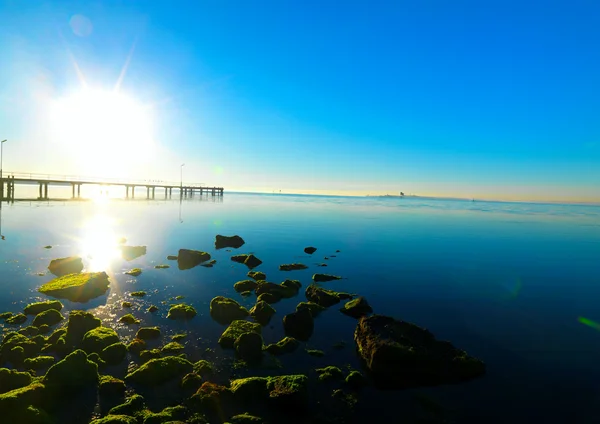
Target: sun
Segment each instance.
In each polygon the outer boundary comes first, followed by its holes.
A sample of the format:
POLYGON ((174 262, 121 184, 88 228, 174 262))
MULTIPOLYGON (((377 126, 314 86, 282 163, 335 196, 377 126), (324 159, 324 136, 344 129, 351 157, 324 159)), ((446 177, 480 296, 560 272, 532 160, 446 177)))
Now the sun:
POLYGON ((105 176, 123 176, 128 174, 122 170, 134 161, 138 163, 147 159, 153 154, 153 137, 152 118, 150 109, 132 98, 118 92, 86 88, 71 95, 57 100, 52 106, 50 112, 50 120, 55 140, 67 150, 72 159, 86 161, 86 173, 105 176))

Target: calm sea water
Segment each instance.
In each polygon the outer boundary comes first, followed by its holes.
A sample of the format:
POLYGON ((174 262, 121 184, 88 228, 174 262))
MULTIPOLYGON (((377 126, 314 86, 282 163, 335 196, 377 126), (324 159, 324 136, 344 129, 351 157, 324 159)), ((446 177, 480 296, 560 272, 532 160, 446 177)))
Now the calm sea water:
MULTIPOLYGON (((222 379, 248 372, 229 368, 233 353, 221 350, 216 342, 224 327, 211 320, 207 305, 215 295, 230 296, 249 308, 255 303, 255 297, 243 298, 232 289, 235 282, 246 278, 247 267, 229 260, 233 252, 214 250, 214 236, 240 234, 247 243, 234 253, 255 253, 264 263, 257 269, 266 273, 269 281, 280 282, 287 278, 299 279, 306 287, 315 271, 341 275, 345 279, 324 284, 332 289, 364 295, 377 313, 390 315, 426 327, 440 339, 448 340, 487 362, 487 376, 469 383, 424 389, 387 392, 365 390, 358 413, 373 418, 374 414, 391 422, 411 422, 427 413, 418 399, 426 397, 442 406, 447 422, 596 422, 600 412, 600 331, 579 322, 580 316, 600 323, 600 207, 388 198, 359 198, 234 194, 228 193, 222 198, 205 197, 188 200, 59 202, 18 202, 2 207, 0 253, 0 311, 18 312, 27 303, 44 298, 35 290, 52 275, 38 276, 53 258, 82 254, 87 270, 106 270, 112 278, 110 292, 85 304, 65 303, 67 309, 90 309, 127 338, 136 331, 116 324, 119 317, 129 312, 119 306, 124 299, 134 302, 133 313, 147 325, 161 325, 172 333, 186 330, 192 333, 185 350, 192 358, 206 355, 205 348, 215 348, 214 359, 222 367, 222 379), (165 258, 183 248, 206 250, 218 261, 214 268, 197 267, 183 272, 165 258), (180 294, 199 311, 199 316, 186 323, 167 322, 165 301, 180 294), (125 236, 128 245, 146 245, 148 254, 128 262, 118 257, 114 241, 125 236), (281 263, 301 262, 309 265, 309 270, 286 272, 277 270, 281 263), (122 274, 133 266, 143 268, 143 274, 136 278, 122 274), (143 289, 149 293, 143 300, 129 297, 129 292, 143 289), (155 316, 144 312, 151 303, 161 307, 155 316), (319 249, 310 257, 302 248, 311 245, 319 249), (156 264, 171 263, 170 269, 153 269, 156 264), (315 266, 327 262, 327 269, 315 266)), ((316 319, 314 335, 305 346, 325 350, 324 358, 309 357, 302 349, 281 359, 284 370, 255 370, 250 373, 303 372, 332 363, 360 368, 354 349, 353 332, 356 322, 332 307, 316 319), (332 345, 345 340, 347 347, 336 351, 332 345)), ((304 299, 302 290, 298 297, 276 303, 277 314, 262 332, 266 343, 276 342, 284 335, 280 319, 304 299)))

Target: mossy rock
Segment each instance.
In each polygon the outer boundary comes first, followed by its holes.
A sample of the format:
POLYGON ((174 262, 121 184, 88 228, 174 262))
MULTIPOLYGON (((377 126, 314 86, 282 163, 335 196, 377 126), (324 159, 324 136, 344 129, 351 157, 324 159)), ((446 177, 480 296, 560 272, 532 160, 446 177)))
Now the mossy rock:
POLYGON ((138 324, 140 323, 140 320, 135 318, 132 314, 127 314, 123 316, 122 316, 118 321, 127 325, 138 324))
POLYGON ((257 282, 253 280, 241 280, 243 281, 236 282, 234 285, 234 290, 239 293, 247 291, 252 291, 256 288, 257 284, 257 282))
POLYGON ((22 313, 18 313, 18 314, 13 315, 5 319, 5 323, 7 324, 14 325, 20 325, 27 321, 27 316, 22 313))
POLYGON ((36 302, 29 304, 25 307, 23 312, 27 315, 36 315, 45 311, 49 310, 54 309, 58 311, 62 311, 63 305, 60 301, 56 300, 47 300, 49 301, 36 302))
POLYGON ((103 361, 110 365, 116 365, 122 362, 126 358, 127 354, 127 347, 121 342, 117 342, 106 347, 101 351, 100 355, 103 361))
POLYGON ((32 384, 0 394, 0 415, 2 418, 2 422, 11 423, 44 424, 48 424, 52 422, 48 419, 47 414, 43 413, 37 408, 43 401, 46 390, 44 385, 40 383, 32 383, 32 384))
POLYGON ((146 350, 146 342, 143 340, 136 338, 130 342, 127 346, 127 350, 131 353, 137 355, 139 355, 141 351, 146 350))
POLYGON ((241 334, 251 332, 261 334, 261 328, 260 324, 254 323, 248 321, 242 320, 234 320, 224 332, 221 336, 218 342, 223 348, 234 348, 235 341, 241 334))
POLYGON ((105 348, 120 341, 117 333, 112 328, 104 327, 98 327, 87 332, 83 337, 81 346, 86 352, 90 353, 94 352, 99 353, 105 348))
POLYGON ((317 357, 321 357, 325 356, 325 355, 324 351, 316 349, 305 349, 306 353, 312 356, 317 357))
POLYGON ((60 277, 68 274, 79 273, 83 270, 83 266, 82 257, 75 256, 71 257, 52 259, 47 269, 53 274, 58 277, 60 277))
POLYGON ((186 338, 187 338, 187 334, 185 333, 180 333, 171 336, 171 340, 177 342, 186 338))
POLYGON ((129 398, 122 404, 116 406, 109 410, 108 415, 134 415, 139 412, 145 409, 145 402, 144 397, 138 394, 135 394, 129 398))
POLYGON ((135 297, 142 297, 146 296, 146 292, 144 291, 135 291, 130 293, 130 296, 135 297))
MULTIPOLYGON (((276 297, 278 300, 284 298, 289 298, 293 297, 297 295, 300 284, 297 280, 287 280, 280 284, 276 284, 264 281, 258 281, 258 284, 254 292, 260 297, 264 294, 270 294, 276 297)), ((272 301, 267 303, 273 303, 272 301)))
POLYGON ((252 404, 262 401, 267 401, 275 406, 300 410, 305 409, 308 405, 308 378, 304 375, 282 375, 284 376, 266 377, 251 377, 243 379, 239 379, 231 381, 231 392, 237 400, 243 403, 252 404))
POLYGON ((96 419, 90 422, 90 424, 137 424, 138 422, 136 418, 127 415, 117 414, 113 414, 102 418, 96 419))
POLYGON ((324 282, 336 280, 340 280, 342 277, 334 275, 317 273, 312 276, 313 281, 318 282, 324 282))
POLYGON ((101 369, 105 367, 107 365, 105 361, 101 358, 99 354, 94 352, 95 353, 88 354, 88 360, 89 360, 97 364, 99 369, 101 369))
POLYGON ((304 252, 308 254, 313 254, 317 249, 317 248, 310 246, 304 248, 304 252))
POLYGON ((188 392, 196 392, 200 387, 203 383, 203 378, 199 374, 195 373, 187 373, 183 378, 180 385, 182 389, 188 392))
POLYGON ((177 256, 178 268, 181 270, 185 270, 193 268, 198 265, 211 259, 210 253, 200 251, 187 249, 180 249, 177 256))
POLYGON ((171 306, 166 318, 175 320, 178 319, 185 320, 194 318, 197 314, 196 310, 191 306, 183 303, 171 306))
POLYGON ((302 270, 307 268, 309 267, 304 264, 298 263, 294 263, 290 264, 285 264, 279 265, 279 270, 282 271, 302 270))
POLYGON ((290 353, 296 350, 300 343, 294 338, 290 337, 285 337, 277 343, 266 346, 264 350, 273 355, 281 355, 286 353, 290 353))
POLYGON ((213 366, 209 361, 205 360, 200 360, 193 364, 194 368, 194 372, 204 377, 210 375, 213 371, 213 366))
POLYGON ((18 371, 5 368, 0 368, 0 394, 4 393, 27 386, 32 383, 32 377, 29 373, 25 372, 18 372, 18 371))
POLYGON ((346 293, 341 293, 330 290, 324 289, 313 284, 312 284, 307 287, 305 292, 306 298, 310 301, 318 304, 324 307, 329 307, 340 302, 341 297, 345 297, 346 293))
POLYGON ((266 274, 262 272, 258 271, 249 271, 247 274, 247 276, 255 280, 266 280, 266 274))
POLYGON ((230 324, 232 321, 245 319, 249 314, 248 310, 237 302, 235 300, 221 296, 217 296, 211 300, 210 307, 210 314, 213 319, 219 323, 224 324, 230 324))
POLYGON ((152 305, 146 310, 150 313, 152 313, 158 311, 158 307, 154 305, 152 305))
POLYGON ((138 339, 145 340, 157 339, 160 338, 161 334, 160 329, 157 327, 141 327, 137 332, 135 337, 138 339))
POLYGON ((24 364, 25 368, 35 370, 39 370, 47 368, 53 365, 55 361, 55 358, 51 356, 37 356, 39 357, 25 359, 24 364))
POLYGON ((359 318, 370 314, 374 311, 363 296, 357 298, 346 303, 340 310, 343 313, 354 318, 359 318))
POLYGON ((286 335, 304 341, 308 340, 311 336, 314 330, 314 321, 312 315, 308 309, 302 309, 299 311, 288 314, 283 317, 283 324, 286 335))
POLYGON ((48 309, 36 315, 34 319, 32 324, 34 327, 38 327, 44 324, 50 326, 57 324, 66 318, 56 309, 48 309))
POLYGON ((251 415, 247 413, 242 413, 244 414, 239 414, 230 418, 229 421, 232 424, 262 424, 265 422, 262 418, 251 415))
POLYGON ((99 385, 98 389, 100 396, 107 397, 120 397, 124 395, 126 388, 124 381, 109 375, 100 376, 99 385))
POLYGON ((137 276, 141 275, 142 271, 142 269, 138 268, 134 268, 130 270, 124 272, 124 274, 132 276, 137 276))
POLYGON ((121 305, 124 308, 130 308, 132 307, 132 303, 128 301, 123 301, 121 305))
POLYGON ((75 344, 79 343, 87 332, 101 326, 102 322, 99 318, 97 318, 92 314, 84 311, 74 310, 69 313, 69 318, 67 328, 66 338, 70 344, 75 344))
POLYGON ((14 314, 11 312, 2 312, 4 313, 0 313, 0 320, 5 320, 13 316, 14 314))
POLYGON ((183 406, 179 405, 177 406, 167 407, 158 413, 148 412, 144 414, 143 424, 155 424, 178 423, 185 419, 188 414, 188 410, 183 406))
POLYGON ((105 272, 95 272, 93 273, 86 273, 68 274, 54 279, 40 287, 38 291, 47 295, 59 298, 64 298, 76 302, 86 302, 94 298, 105 294, 108 289, 110 282, 108 276, 105 272))
POLYGON ((120 246, 122 258, 128 261, 130 261, 146 254, 147 250, 147 246, 120 246))
POLYGON ((0 364, 7 360, 15 359, 14 357, 15 353, 10 353, 16 348, 20 348, 22 351, 22 359, 34 357, 38 355, 40 351, 40 346, 24 335, 14 332, 10 332, 4 336, 2 343, 0 345, 0 364))
POLYGON ((263 293, 257 296, 257 302, 261 302, 262 301, 271 304, 275 303, 281 300, 281 297, 275 295, 271 293, 263 293))
POLYGON ((230 236, 216 235, 215 240, 215 248, 218 249, 227 248, 227 247, 236 249, 240 247, 246 243, 243 238, 238 235, 230 236))
POLYGON ((28 326, 24 328, 18 330, 18 333, 23 335, 25 336, 32 337, 38 335, 40 331, 39 328, 32 326, 28 326))
MULTIPOLYGON (((51 327, 50 326, 46 324, 45 324, 40 325, 38 329, 39 334, 46 334, 50 332, 51 331, 51 327)), ((34 327, 33 327, 31 328, 36 328, 34 327)))
POLYGON ((265 301, 259 301, 249 312, 250 316, 252 316, 255 321, 264 326, 268 324, 271 318, 277 311, 265 301))
POLYGON ((170 342, 161 348, 161 353, 164 354, 173 354, 178 353, 184 350, 184 346, 181 344, 177 342, 170 342))
POLYGON ((248 268, 252 269, 255 268, 261 264, 262 264, 262 261, 254 255, 252 254, 243 254, 241 255, 235 255, 231 257, 232 261, 245 264, 248 268))
POLYGON ((235 340, 234 345, 237 356, 248 363, 258 363, 262 358, 263 339, 261 335, 254 332, 247 332, 242 334, 235 340))
POLYGON ((343 378, 343 374, 340 368, 335 366, 327 366, 327 367, 315 369, 315 370, 319 377, 319 381, 337 380, 341 380, 343 378))
POLYGON ((98 372, 98 367, 96 363, 88 360, 86 353, 82 350, 76 350, 68 355, 62 360, 51 366, 43 379, 43 383, 50 388, 51 386, 55 390, 78 390, 87 387, 96 385, 99 379, 98 372))
POLYGON ((161 357, 161 351, 158 349, 151 349, 147 350, 144 350, 139 353, 141 363, 145 363, 151 360, 152 359, 156 359, 161 357))
POLYGON ((184 375, 193 371, 193 364, 185 359, 176 357, 161 358, 153 359, 142 365, 136 370, 126 376, 124 380, 144 385, 156 386, 176 378, 180 378, 184 375))
POLYGON ((344 381, 347 386, 351 388, 356 390, 366 386, 368 382, 364 375, 358 371, 352 370, 346 377, 344 381))
POLYGON ((296 307, 296 311, 298 311, 304 309, 308 309, 313 317, 317 317, 322 311, 326 310, 326 308, 316 303, 312 302, 300 302, 296 307))

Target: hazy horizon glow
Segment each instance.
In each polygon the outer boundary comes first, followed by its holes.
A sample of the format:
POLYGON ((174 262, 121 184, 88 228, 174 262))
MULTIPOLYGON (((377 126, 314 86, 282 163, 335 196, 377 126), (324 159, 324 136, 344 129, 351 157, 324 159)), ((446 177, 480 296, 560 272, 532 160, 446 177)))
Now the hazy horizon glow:
POLYGON ((270 0, 258 3, 198 2, 173 1, 167 4, 97 2, 0 0, 5 22, 0 29, 0 47, 6 59, 0 73, 0 139, 5 139, 3 171, 116 177, 178 181, 183 161, 183 180, 245 191, 360 195, 405 194, 483 199, 582 202, 600 202, 600 85, 597 46, 600 41, 600 3, 583 0, 547 2, 542 6, 508 0, 413 3, 327 2, 295 4, 270 0))

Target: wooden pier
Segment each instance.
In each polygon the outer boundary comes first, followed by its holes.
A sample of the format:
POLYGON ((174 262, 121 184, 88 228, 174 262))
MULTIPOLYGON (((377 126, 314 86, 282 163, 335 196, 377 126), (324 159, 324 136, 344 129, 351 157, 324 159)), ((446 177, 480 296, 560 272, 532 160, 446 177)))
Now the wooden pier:
POLYGON ((38 200, 49 200, 49 186, 71 186, 72 198, 76 199, 81 198, 81 185, 114 186, 120 186, 125 187, 125 198, 135 198, 135 187, 146 187, 146 199, 155 199, 156 189, 163 192, 165 199, 171 197, 174 189, 182 197, 192 197, 196 194, 202 195, 223 196, 224 188, 207 186, 202 183, 196 183, 170 182, 154 180, 134 180, 99 178, 89 177, 24 173, 9 173, 3 175, 0 183, 0 200, 15 201, 15 185, 39 185, 39 191, 38 200))

